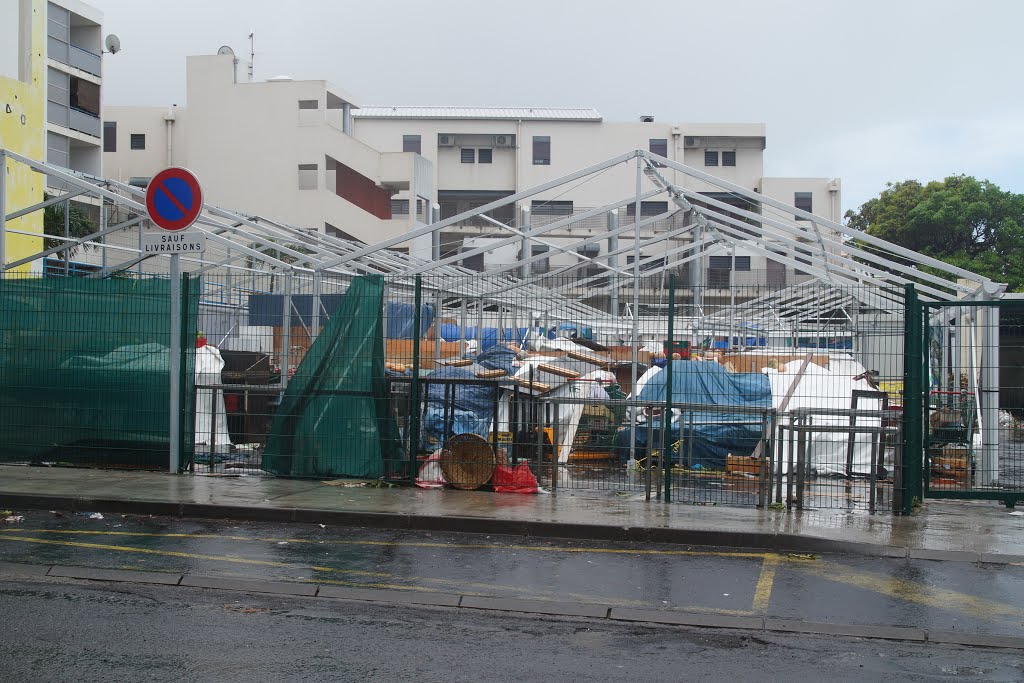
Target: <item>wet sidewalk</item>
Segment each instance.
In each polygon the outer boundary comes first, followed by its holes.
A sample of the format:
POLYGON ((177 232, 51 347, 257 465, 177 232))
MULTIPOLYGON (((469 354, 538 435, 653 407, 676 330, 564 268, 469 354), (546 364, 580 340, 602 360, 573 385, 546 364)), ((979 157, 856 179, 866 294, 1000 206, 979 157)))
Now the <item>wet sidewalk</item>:
POLYGON ((961 561, 1024 562, 1024 515, 1015 514, 995 502, 928 501, 920 511, 907 517, 838 510, 793 511, 646 502, 642 496, 596 497, 589 492, 561 490, 554 494, 526 495, 404 488, 376 488, 254 476, 224 477, 76 469, 0 466, 0 508, 90 511, 266 521, 287 521, 382 528, 473 532, 604 540, 622 540, 807 552, 838 552, 882 556, 961 561))

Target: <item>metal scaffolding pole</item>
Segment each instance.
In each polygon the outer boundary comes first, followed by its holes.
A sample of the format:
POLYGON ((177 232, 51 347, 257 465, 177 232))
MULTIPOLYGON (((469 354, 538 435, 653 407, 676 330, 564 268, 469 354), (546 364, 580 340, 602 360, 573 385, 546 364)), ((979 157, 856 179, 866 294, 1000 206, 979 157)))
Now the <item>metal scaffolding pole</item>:
POLYGON ((280 383, 283 388, 287 386, 290 369, 291 331, 291 321, 293 273, 285 271, 282 275, 283 281, 283 307, 281 346, 281 361, 280 365, 281 371, 280 383))
POLYGON ((0 277, 3 277, 6 260, 6 241, 7 235, 6 224, 7 202, 8 195, 7 188, 7 157, 5 151, 0 150, 0 277))
MULTIPOLYGON (((70 239, 70 201, 67 199, 64 203, 64 235, 65 239, 70 239)), ((70 252, 63 252, 63 267, 64 275, 66 278, 69 274, 70 256, 70 252)))
MULTIPOLYGON (((982 309, 983 335, 982 377, 980 382, 981 406, 982 472, 981 485, 988 486, 996 484, 999 478, 999 443, 1000 439, 999 426, 999 308, 990 304, 982 309)), ((983 299, 987 302, 992 301, 992 297, 986 290, 983 299)))
MULTIPOLYGON (((636 162, 636 195, 634 209, 634 256, 632 282, 633 296, 631 354, 631 397, 637 399, 636 390, 638 378, 638 350, 639 327, 638 323, 639 305, 640 249, 640 226, 641 204, 643 169, 643 158, 638 156, 636 162)), ((633 407, 632 421, 633 427, 633 437, 630 441, 630 460, 635 462, 636 448, 636 422, 637 408, 633 407)))
POLYGON ((315 342, 319 334, 320 326, 320 320, 322 277, 321 271, 314 271, 312 278, 312 295, 310 337, 310 343, 315 342))
MULTIPOLYGON (((519 230, 523 233, 528 233, 531 228, 531 216, 529 207, 522 207, 520 213, 520 223, 519 230)), ((519 251, 519 260, 524 261, 530 257, 528 250, 528 241, 525 236, 520 238, 519 251)), ((521 280, 527 278, 527 265, 524 263, 519 266, 518 275, 521 280)))
POLYGON ((613 271, 610 275, 613 279, 613 286, 610 291, 609 312, 612 316, 618 317, 619 313, 619 291, 621 284, 621 279, 617 282, 614 281, 616 271, 618 267, 618 259, 617 252, 619 248, 618 238, 619 218, 617 209, 612 209, 606 216, 608 231, 612 234, 608 238, 608 255, 607 259, 609 268, 613 271))

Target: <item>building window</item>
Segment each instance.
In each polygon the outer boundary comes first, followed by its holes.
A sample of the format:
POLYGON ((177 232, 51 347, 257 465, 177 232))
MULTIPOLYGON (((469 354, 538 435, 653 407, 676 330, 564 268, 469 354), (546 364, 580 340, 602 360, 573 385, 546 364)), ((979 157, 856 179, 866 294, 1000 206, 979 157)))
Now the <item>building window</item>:
POLYGON ((733 257, 727 256, 709 256, 709 268, 716 270, 723 270, 728 271, 733 269, 739 272, 749 272, 751 269, 751 256, 737 256, 733 257), (730 263, 734 264, 734 268, 730 263))
MULTIPOLYGON (((649 139, 649 151, 653 154, 668 158, 668 148, 667 139, 649 139)), ((655 162, 655 167, 664 167, 664 164, 655 162)))
POLYGON ((736 151, 723 151, 722 153, 721 160, 722 166, 735 167, 736 165, 736 151))
MULTIPOLYGON (((542 274, 550 272, 550 257, 545 257, 535 260, 530 264, 532 273, 537 274, 542 274)), ((549 253, 549 247, 546 245, 531 245, 531 256, 537 256, 549 253)))
POLYGON ((709 256, 709 268, 717 270, 730 270, 731 268, 730 261, 731 263, 731 257, 727 256, 709 256))
MULTIPOLYGON (((794 206, 798 209, 811 213, 812 213, 812 192, 794 192, 794 206)), ((794 216, 795 220, 806 220, 808 219, 798 216, 794 216)))
POLYGON ((533 136, 533 165, 550 165, 551 161, 551 149, 550 136, 533 136))
MULTIPOLYGON (((641 217, 657 216, 668 211, 668 201, 641 201, 641 217)), ((627 216, 635 216, 635 202, 627 205, 627 216)))
MULTIPOLYGON (((408 215, 409 211, 409 199, 391 199, 391 210, 393 215, 408 215)), ((417 216, 423 212, 423 199, 417 199, 417 216)))
POLYGON ((719 155, 718 151, 714 151, 706 150, 704 154, 704 165, 707 167, 714 167, 719 165, 719 155))
POLYGON ((99 117, 100 113, 100 86, 88 80, 74 76, 70 77, 70 106, 74 109, 99 117))
POLYGON ((113 121, 105 121, 103 125, 103 152, 112 152, 112 153, 117 151, 117 123, 113 121))
POLYGON ((577 246, 576 250, 579 255, 586 258, 594 258, 598 256, 600 252, 600 247, 597 243, 581 244, 577 246))
POLYGON ((468 163, 470 164, 475 163, 475 154, 476 150, 473 148, 461 148, 461 163, 468 163))
POLYGON ((478 163, 483 164, 492 164, 492 158, 493 150, 489 148, 482 148, 478 150, 478 163))
POLYGON ((318 164, 298 164, 298 184, 299 190, 314 190, 318 189, 318 164))
POLYGON ((130 150, 146 150, 146 138, 145 134, 134 133, 130 135, 130 150))
POLYGON ((573 201, 557 201, 535 200, 531 202, 531 213, 535 216, 570 216, 573 212, 573 201))
POLYGON ((318 100, 298 100, 298 108, 301 110, 314 110, 318 109, 319 104, 318 100))
POLYGON ((402 145, 403 143, 402 151, 414 153, 421 154, 421 135, 402 135, 402 145))

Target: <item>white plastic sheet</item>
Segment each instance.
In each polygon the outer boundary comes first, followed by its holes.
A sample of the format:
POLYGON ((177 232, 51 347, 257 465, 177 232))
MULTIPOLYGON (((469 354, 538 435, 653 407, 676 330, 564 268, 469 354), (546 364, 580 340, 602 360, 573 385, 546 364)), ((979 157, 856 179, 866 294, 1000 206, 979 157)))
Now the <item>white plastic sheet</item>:
MULTIPOLYGON (((829 369, 809 363, 787 406, 787 412, 802 408, 851 409, 853 390, 873 391, 872 387, 863 379, 857 380, 852 378, 864 372, 863 367, 850 357, 831 359, 829 369)), ((846 474, 849 438, 848 433, 835 433, 818 432, 809 434, 810 466, 819 473, 846 474)), ((785 373, 769 368, 763 370, 771 383, 774 407, 778 408, 797 377, 800 362, 790 362, 785 373)), ((855 435, 852 463, 853 474, 869 474, 872 435, 864 433, 855 435)), ((814 416, 813 423, 818 425, 847 426, 851 423, 849 416, 814 416)), ((876 399, 859 399, 857 410, 882 410, 881 401, 876 399)), ((783 438, 782 451, 783 471, 788 471, 789 455, 789 436, 783 438)), ((881 418, 857 417, 857 426, 880 427, 881 418)))
MULTIPOLYGON (((216 406, 212 406, 214 389, 198 389, 196 394, 195 445, 209 446, 211 434, 211 419, 216 409, 216 418, 214 434, 214 448, 231 446, 231 442, 227 426, 226 410, 222 391, 217 392, 216 406)), ((209 345, 196 349, 195 372, 195 382, 197 386, 216 384, 221 383, 221 372, 224 366, 224 362, 218 349, 209 345)))

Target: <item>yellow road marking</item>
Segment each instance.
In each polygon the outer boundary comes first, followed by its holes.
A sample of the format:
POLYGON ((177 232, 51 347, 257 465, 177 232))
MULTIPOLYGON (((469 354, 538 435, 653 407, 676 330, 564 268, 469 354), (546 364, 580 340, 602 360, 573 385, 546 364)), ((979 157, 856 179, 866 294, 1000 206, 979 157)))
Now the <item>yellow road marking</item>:
MULTIPOLYGON (((226 556, 218 556, 177 551, 161 550, 74 541, 63 541, 33 538, 22 536, 6 537, 0 533, 0 540, 62 546, 115 551, 192 559, 196 559, 298 570, 311 570, 322 573, 345 574, 407 580, 413 582, 437 583, 445 586, 450 585, 496 591, 523 593, 533 596, 547 594, 557 597, 580 599, 588 599, 594 597, 574 593, 545 591, 530 587, 507 586, 428 577, 398 576, 392 573, 318 566, 308 566, 291 563, 226 556)), ((417 586, 413 583, 407 585, 358 583, 352 582, 352 586, 383 587, 421 591, 436 591, 436 589, 417 586)))
MULTIPOLYGON (((283 568, 295 569, 301 568, 293 564, 268 560, 261 560, 231 556, 221 556, 189 553, 178 551, 164 550, 72 541, 61 541, 0 534, 0 540, 70 547, 75 547, 116 551, 192 559, 198 559, 283 568)), ((345 570, 326 567, 312 566, 308 569, 327 572, 340 572, 373 576, 391 576, 387 573, 356 570, 345 570)))
POLYGON ((771 596, 777 568, 779 563, 779 556, 774 554, 768 554, 763 558, 760 574, 755 589, 752 608, 753 612, 763 614, 767 612, 771 596))
MULTIPOLYGON (((550 591, 531 587, 509 586, 427 577, 400 576, 390 573, 315 566, 306 566, 283 562, 251 559, 232 556, 222 556, 76 541, 53 540, 28 537, 21 535, 7 535, 0 533, 0 540, 48 545, 104 550, 192 559, 196 559, 288 569, 311 570, 322 573, 349 574, 371 576, 381 579, 402 579, 413 582, 435 583, 444 586, 454 586, 459 594, 474 595, 493 595, 493 591, 509 592, 526 594, 531 598, 544 600, 546 595, 557 600, 593 601, 596 596, 560 591, 550 591), (466 591, 466 587, 492 591, 492 593, 474 593, 466 591)), ((320 583, 356 587, 427 592, 441 592, 436 588, 406 584, 333 580, 319 577, 314 579, 297 578, 292 581, 306 583, 320 583)), ((682 608, 688 611, 696 611, 720 614, 749 615, 754 614, 747 610, 730 610, 695 605, 682 608)), ((647 606, 646 602, 597 596, 603 604, 626 607, 647 606)), ((123 568, 133 571, 162 571, 158 569, 128 566, 123 568)), ((229 575, 244 576, 230 571, 229 575)))
POLYGON ((859 571, 837 564, 829 564, 827 567, 807 564, 801 567, 802 570, 827 580, 848 585, 936 609, 958 612, 986 622, 994 616, 1024 618, 1024 610, 1018 607, 955 591, 877 574, 859 571))
POLYGON ((133 537, 205 539, 279 543, 283 541, 293 544, 401 547, 484 550, 495 549, 528 552, 583 553, 610 554, 752 558, 759 559, 771 554, 767 552, 741 551, 737 552, 722 551, 650 549, 596 548, 582 547, 578 548, 526 545, 477 544, 459 544, 435 542, 396 542, 388 541, 276 538, 213 534, 164 533, 98 530, 65 530, 15 528, 0 530, 0 535, 28 533, 70 535, 99 535, 133 537))

